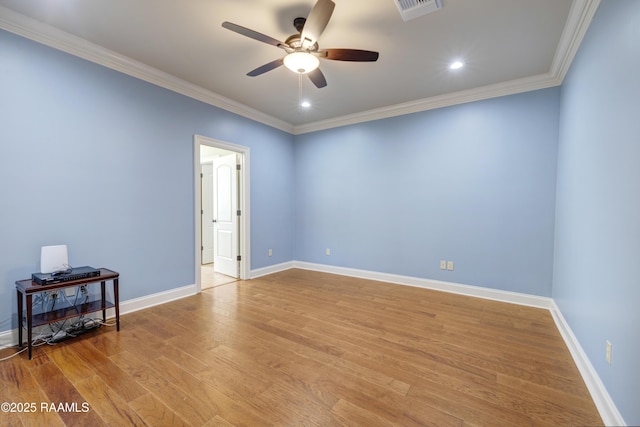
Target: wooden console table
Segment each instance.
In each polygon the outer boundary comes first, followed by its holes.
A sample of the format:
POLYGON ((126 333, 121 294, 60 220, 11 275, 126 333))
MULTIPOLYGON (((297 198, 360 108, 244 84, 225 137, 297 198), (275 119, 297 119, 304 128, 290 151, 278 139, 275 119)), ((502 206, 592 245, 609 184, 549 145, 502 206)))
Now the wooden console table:
POLYGON ((102 310, 103 323, 106 321, 106 309, 115 308, 116 324, 116 330, 120 331, 119 312, 119 273, 100 267, 100 276, 80 279, 48 285, 41 285, 30 279, 16 281, 19 330, 18 334, 19 342, 19 348, 23 347, 22 342, 23 311, 24 297, 26 297, 26 317, 27 335, 28 357, 32 360, 32 328, 95 312, 102 310), (33 309, 32 297, 35 294, 84 285, 101 282, 101 299, 90 301, 76 305, 65 305, 53 310, 34 314, 33 309), (110 279, 113 283, 113 294, 114 302, 106 301, 106 283, 110 279))

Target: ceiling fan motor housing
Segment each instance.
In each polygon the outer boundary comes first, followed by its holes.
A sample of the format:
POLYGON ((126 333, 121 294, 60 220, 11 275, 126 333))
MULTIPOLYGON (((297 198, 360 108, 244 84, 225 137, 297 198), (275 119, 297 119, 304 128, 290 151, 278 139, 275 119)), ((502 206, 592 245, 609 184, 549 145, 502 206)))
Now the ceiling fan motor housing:
POLYGON ((317 51, 319 47, 317 42, 308 48, 304 49, 300 34, 294 34, 289 37, 285 40, 285 44, 287 45, 296 51, 304 51, 313 52, 317 51))

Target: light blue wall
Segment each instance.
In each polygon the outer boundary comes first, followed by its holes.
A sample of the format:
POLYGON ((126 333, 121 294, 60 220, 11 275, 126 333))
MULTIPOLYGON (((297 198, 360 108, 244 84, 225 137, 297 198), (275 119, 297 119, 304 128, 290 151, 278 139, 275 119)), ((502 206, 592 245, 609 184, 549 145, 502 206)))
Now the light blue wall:
POLYGON ((40 246, 67 243, 72 265, 104 266, 121 272, 121 299, 126 300, 194 283, 195 258, 193 136, 197 134, 251 147, 252 269, 293 259, 293 137, 288 134, 0 30, 0 211, 0 332, 16 327, 15 281, 39 270, 40 246), (268 247, 274 247, 274 257, 266 259, 268 247))
POLYGON ((556 238, 553 296, 628 425, 640 425, 640 261, 640 78, 640 2, 636 0, 604 0, 601 4, 563 86, 561 101, 561 127, 559 151, 556 238), (613 357, 611 366, 605 362, 605 340, 613 343, 613 357))
POLYGON ((302 135, 296 138, 296 259, 304 261, 467 284, 544 296, 551 296, 559 99, 559 88, 548 89, 302 135), (439 270, 439 260, 453 260, 456 267, 452 272, 439 270), (325 248, 331 248, 331 256, 325 256, 325 248))

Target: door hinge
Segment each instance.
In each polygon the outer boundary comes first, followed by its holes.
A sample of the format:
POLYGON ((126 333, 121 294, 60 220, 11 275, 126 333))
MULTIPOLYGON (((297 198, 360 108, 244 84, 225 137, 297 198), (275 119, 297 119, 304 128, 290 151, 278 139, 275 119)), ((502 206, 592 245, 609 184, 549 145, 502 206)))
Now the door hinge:
POLYGON ((205 214, 204 213, 204 210, 201 210, 201 215, 205 214))
POLYGON ((241 216, 241 210, 237 210, 237 216, 241 216))
POLYGON ((241 255, 238 255, 237 257, 237 261, 241 261, 241 255))
POLYGON ((205 250, 204 249, 203 245, 202 247, 201 245, 201 251, 205 250))
POLYGON ((203 178, 203 173, 200 173, 200 177, 203 178))
POLYGON ((236 168, 238 171, 241 170, 241 166, 242 165, 238 164, 237 163, 236 168))

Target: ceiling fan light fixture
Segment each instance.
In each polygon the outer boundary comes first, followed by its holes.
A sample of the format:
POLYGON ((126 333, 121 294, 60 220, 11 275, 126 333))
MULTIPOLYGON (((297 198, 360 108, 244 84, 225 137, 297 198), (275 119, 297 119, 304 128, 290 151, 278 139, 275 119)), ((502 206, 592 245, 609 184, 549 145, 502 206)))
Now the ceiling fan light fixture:
POLYGON ((315 56, 311 54, 306 52, 302 52, 298 51, 289 54, 284 57, 284 65, 290 70, 296 73, 305 74, 310 72, 318 68, 319 64, 319 59, 315 56))

